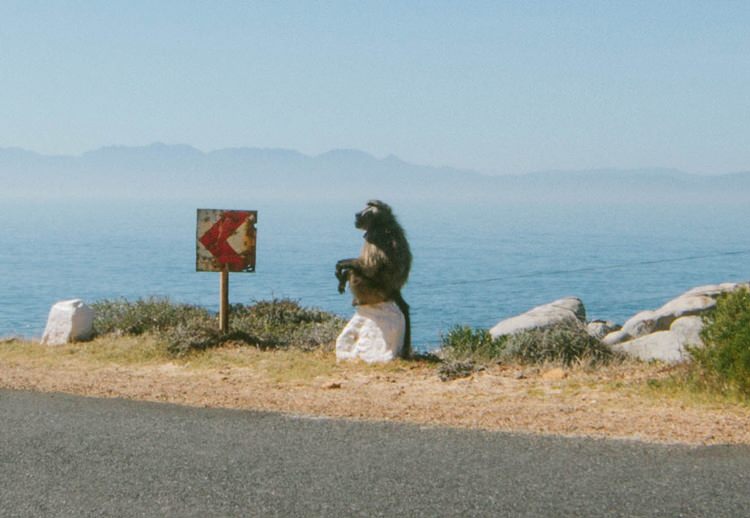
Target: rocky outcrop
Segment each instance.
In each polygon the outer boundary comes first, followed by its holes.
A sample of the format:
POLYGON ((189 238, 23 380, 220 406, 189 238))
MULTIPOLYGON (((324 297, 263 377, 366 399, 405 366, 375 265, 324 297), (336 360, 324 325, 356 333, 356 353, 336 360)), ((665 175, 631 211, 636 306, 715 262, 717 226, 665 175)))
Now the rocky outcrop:
POLYGON ((744 287, 750 289, 750 283, 724 283, 696 287, 671 300, 656 310, 641 311, 626 321, 621 328, 613 322, 598 320, 586 323, 586 311, 580 299, 569 297, 536 307, 522 314, 501 321, 490 330, 491 335, 495 338, 534 329, 542 329, 565 323, 585 325, 588 333, 616 351, 645 360, 658 360, 668 362, 679 362, 688 360, 687 346, 702 346, 701 333, 704 314, 716 306, 719 295, 744 287))
POLYGON ((93 333, 94 310, 79 299, 58 302, 52 306, 41 342, 47 345, 63 345, 70 342, 89 340, 93 333))
POLYGON ((703 326, 702 318, 698 316, 689 316, 676 319, 671 325, 669 330, 656 332, 612 346, 613 351, 624 353, 646 361, 657 360, 671 363, 682 362, 689 359, 686 348, 688 346, 703 346, 700 336, 700 332, 703 326))
POLYGON ((622 329, 608 334, 603 338, 603 342, 608 345, 618 344, 661 331, 668 331, 673 322, 681 317, 701 315, 716 306, 716 300, 721 293, 732 291, 741 286, 745 286, 749 284, 729 283, 715 285, 711 285, 694 288, 665 304, 657 310, 640 312, 625 322, 622 329))
POLYGON ((680 362, 689 360, 686 347, 691 346, 702 346, 701 333, 703 322, 702 316, 716 305, 716 301, 722 293, 730 292, 742 287, 749 287, 750 283, 725 283, 714 285, 701 286, 692 289, 665 304, 657 310, 640 312, 627 321, 621 330, 610 333, 604 337, 603 342, 617 351, 645 360, 657 360, 669 362, 680 362))
POLYGON ((338 360, 360 359, 368 363, 383 362, 388 362, 400 356, 403 345, 405 326, 405 319, 395 302, 384 302, 377 304, 357 306, 355 314, 343 330, 337 339, 336 346, 336 356, 338 360))
POLYGON ((581 300, 575 297, 567 297, 544 305, 538 306, 524 313, 501 321, 489 331, 493 338, 514 334, 532 329, 547 328, 555 325, 567 323, 575 323, 580 324, 585 322, 586 316, 585 308, 581 300))
POLYGON ((586 324, 586 329, 589 334, 597 339, 601 339, 605 336, 615 331, 620 330, 622 326, 611 321, 595 320, 586 324))

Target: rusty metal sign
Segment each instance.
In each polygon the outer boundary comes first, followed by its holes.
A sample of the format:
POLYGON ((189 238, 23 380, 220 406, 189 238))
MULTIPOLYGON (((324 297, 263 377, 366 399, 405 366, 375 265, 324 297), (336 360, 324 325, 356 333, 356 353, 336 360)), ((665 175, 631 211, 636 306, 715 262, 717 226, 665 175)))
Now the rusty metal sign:
POLYGON ((256 257, 256 235, 257 211, 202 209, 197 209, 197 220, 196 270, 219 272, 223 271, 238 272, 254 272, 256 257))

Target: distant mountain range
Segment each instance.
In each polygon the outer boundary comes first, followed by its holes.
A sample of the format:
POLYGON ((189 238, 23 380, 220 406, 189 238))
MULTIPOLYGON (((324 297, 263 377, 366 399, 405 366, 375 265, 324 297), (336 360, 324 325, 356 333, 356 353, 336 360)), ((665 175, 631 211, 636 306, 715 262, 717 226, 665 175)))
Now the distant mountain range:
POLYGON ((359 150, 333 150, 314 157, 284 149, 232 148, 203 152, 190 146, 155 144, 139 147, 107 146, 78 156, 50 156, 16 148, 0 148, 0 181, 3 197, 70 198, 104 197, 123 198, 183 198, 213 200, 238 198, 297 199, 351 199, 422 200, 543 201, 550 200, 623 202, 667 199, 680 200, 750 200, 750 172, 705 176, 668 169, 553 171, 513 175, 489 176, 471 170, 410 164, 392 156, 380 159, 359 150))

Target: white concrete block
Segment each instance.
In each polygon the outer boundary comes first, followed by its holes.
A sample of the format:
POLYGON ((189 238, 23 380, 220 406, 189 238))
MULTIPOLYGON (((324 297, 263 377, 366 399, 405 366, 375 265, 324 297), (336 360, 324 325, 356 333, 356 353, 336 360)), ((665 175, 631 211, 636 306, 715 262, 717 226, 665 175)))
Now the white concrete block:
POLYGON ((405 319, 395 302, 384 302, 377 304, 357 306, 355 314, 338 337, 336 344, 336 355, 338 360, 353 359, 359 358, 368 363, 379 362, 387 362, 399 357, 403 346, 405 327, 405 319))
POLYGON ((52 306, 41 343, 48 345, 62 345, 70 342, 87 340, 91 338, 93 331, 94 310, 79 299, 58 302, 52 306))

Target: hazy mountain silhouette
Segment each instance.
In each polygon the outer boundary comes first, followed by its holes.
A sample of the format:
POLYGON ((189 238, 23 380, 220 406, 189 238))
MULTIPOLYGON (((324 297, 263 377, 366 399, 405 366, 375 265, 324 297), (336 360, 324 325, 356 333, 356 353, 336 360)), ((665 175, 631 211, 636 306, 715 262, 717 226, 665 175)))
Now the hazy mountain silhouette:
POLYGON ((50 156, 16 148, 0 148, 0 176, 4 195, 31 197, 78 197, 198 198, 261 197, 272 199, 365 199, 379 197, 391 200, 420 200, 551 201, 555 200, 644 201, 664 199, 746 199, 750 188, 750 172, 708 176, 694 175, 671 169, 556 171, 534 172, 522 175, 487 176, 471 170, 410 164, 392 155, 381 159, 359 150, 339 149, 313 156, 286 149, 232 148, 203 152, 190 146, 155 144, 140 147, 108 146, 76 156, 50 156))

